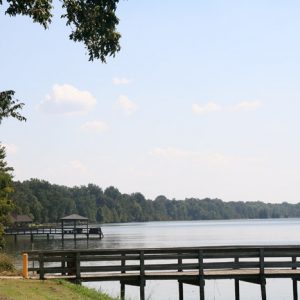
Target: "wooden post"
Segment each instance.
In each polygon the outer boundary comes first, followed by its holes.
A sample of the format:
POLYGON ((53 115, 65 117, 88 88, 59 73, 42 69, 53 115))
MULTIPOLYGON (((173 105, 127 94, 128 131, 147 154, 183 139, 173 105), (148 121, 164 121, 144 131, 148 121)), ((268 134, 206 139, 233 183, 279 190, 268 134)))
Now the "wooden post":
POLYGON ((87 222, 86 228, 87 232, 87 240, 89 240, 89 232, 88 219, 87 222))
POLYGON ((265 278, 261 280, 261 288, 262 300, 266 300, 267 299, 266 296, 266 282, 265 278))
POLYGON ((34 238, 34 236, 32 232, 30 236, 31 236, 31 244, 33 242, 34 238))
POLYGON ((120 285, 120 298, 121 300, 125 300, 125 285, 121 280, 120 285))
POLYGON ((14 241, 16 244, 17 240, 17 234, 15 234, 14 237, 14 241))
POLYGON ((144 276, 145 272, 144 265, 144 251, 140 251, 140 300, 145 300, 145 281, 144 276))
POLYGON ((293 300, 298 300, 298 292, 297 283, 297 279, 293 279, 293 300))
POLYGON ((39 268, 40 276, 40 280, 44 280, 44 258, 43 253, 40 253, 39 256, 39 268))
MULTIPOLYGON (((298 292, 297 279, 293 278, 292 281, 293 279, 293 300, 298 300, 298 292)), ((296 264, 295 263, 297 262, 297 259, 294 255, 292 258, 292 263, 296 264)), ((294 266, 292 268, 293 270, 298 269, 294 266)))
POLYGON ((28 279, 29 275, 28 277, 28 254, 26 253, 24 253, 22 257, 23 257, 23 268, 22 272, 23 278, 28 279))
MULTIPOLYGON (((183 283, 180 281, 178 281, 179 295, 179 300, 183 300, 184 298, 183 287, 183 283)), ((182 257, 180 257, 181 253, 178 253, 179 257, 178 258, 178 272, 182 272, 183 271, 182 266, 182 257)))
POLYGON ((80 252, 76 252, 76 258, 75 256, 76 261, 75 262, 76 278, 76 284, 80 284, 81 273, 80 266, 80 252))
MULTIPOLYGON (((122 281, 120 281, 120 298, 121 300, 125 300, 125 283, 122 281)), ((126 271, 125 272, 126 258, 126 254, 121 254, 121 267, 122 267, 121 272, 123 275, 126 271)))
POLYGON ((259 251, 260 265, 260 278, 261 292, 262 300, 266 300, 266 280, 264 276, 264 249, 262 248, 261 247, 259 251))
MULTIPOLYGON (((240 291, 239 280, 237 279, 235 279, 235 300, 240 300, 240 291)), ((239 258, 237 257, 236 256, 234 260, 237 265, 239 262, 239 258)), ((237 266, 236 268, 238 268, 237 266)))
POLYGON ((178 280, 179 287, 178 285, 179 289, 179 300, 184 300, 183 284, 183 283, 179 281, 178 280))
POLYGON ((203 277, 204 273, 203 268, 203 251, 201 250, 199 250, 198 255, 198 259, 199 273, 199 277, 200 295, 200 300, 205 300, 205 282, 203 277))
POLYGON ((66 275, 66 273, 64 269, 65 269, 66 264, 65 259, 68 258, 64 255, 62 255, 61 267, 63 268, 62 273, 60 274, 65 275, 66 275))
POLYGON ((61 228, 62 240, 64 240, 64 222, 62 219, 61 224, 61 228))
POLYGON ((76 242, 76 220, 74 220, 74 229, 73 227, 74 235, 74 239, 76 242))

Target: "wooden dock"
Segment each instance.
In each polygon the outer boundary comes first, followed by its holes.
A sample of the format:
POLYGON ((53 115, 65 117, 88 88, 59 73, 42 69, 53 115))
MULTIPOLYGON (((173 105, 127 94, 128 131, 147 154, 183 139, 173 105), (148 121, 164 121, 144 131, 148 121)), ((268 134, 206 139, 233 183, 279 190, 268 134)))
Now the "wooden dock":
POLYGON ((125 285, 131 285, 138 286, 140 290, 140 299, 145 300, 145 287, 147 280, 178 280, 178 300, 184 300, 184 283, 199 286, 199 300, 205 300, 205 280, 229 279, 234 280, 235 300, 240 300, 239 281, 261 285, 261 299, 266 300, 266 280, 270 278, 291 278, 293 293, 293 300, 298 300, 298 290, 297 283, 300 279, 300 246, 230 246, 226 247, 198 247, 147 249, 110 249, 88 250, 42 251, 32 251, 28 252, 29 262, 29 271, 33 272, 32 277, 41 279, 62 278, 74 281, 78 283, 86 281, 120 281, 120 297, 125 300, 125 285))
POLYGON ((100 227, 91 227, 93 226, 85 227, 65 227, 63 228, 55 226, 54 227, 48 226, 49 227, 42 226, 44 227, 29 227, 5 228, 5 236, 13 236, 16 242, 18 236, 29 236, 32 242, 33 242, 35 236, 44 237, 48 240, 52 237, 58 237, 62 239, 66 239, 71 238, 75 240, 80 239, 100 238, 101 240, 104 236, 100 227))

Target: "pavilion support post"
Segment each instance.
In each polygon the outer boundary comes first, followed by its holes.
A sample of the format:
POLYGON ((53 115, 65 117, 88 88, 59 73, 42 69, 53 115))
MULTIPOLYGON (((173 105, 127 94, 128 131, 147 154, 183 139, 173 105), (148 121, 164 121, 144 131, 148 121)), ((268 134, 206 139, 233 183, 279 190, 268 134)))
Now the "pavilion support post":
POLYGON ((87 239, 89 239, 89 228, 88 224, 89 224, 87 219, 87 223, 86 227, 87 225, 86 231, 87 229, 87 239))
POLYGON ((30 235, 31 244, 33 242, 34 238, 34 236, 32 232, 30 235))
POLYGON ((61 228, 62 240, 64 240, 64 222, 62 219, 61 224, 61 228))
POLYGON ((74 220, 74 226, 73 230, 74 234, 74 239, 76 242, 76 220, 74 220))

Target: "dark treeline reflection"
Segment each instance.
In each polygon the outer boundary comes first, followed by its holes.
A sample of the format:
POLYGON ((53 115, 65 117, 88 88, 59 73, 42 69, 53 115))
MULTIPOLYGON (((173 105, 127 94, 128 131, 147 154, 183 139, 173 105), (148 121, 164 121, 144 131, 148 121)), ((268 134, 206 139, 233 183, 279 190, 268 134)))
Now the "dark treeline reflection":
POLYGON ((56 222, 62 217, 69 214, 76 213, 88 217, 91 222, 109 223, 110 222, 130 222, 153 221, 186 220, 242 219, 263 218, 275 218, 300 217, 300 203, 296 204, 291 204, 284 202, 280 204, 271 204, 258 201, 252 202, 224 202, 219 199, 211 199, 207 198, 203 199, 190 198, 183 200, 172 200, 168 199, 164 196, 159 196, 154 200, 147 200, 141 193, 123 194, 117 189, 113 187, 109 187, 104 190, 93 184, 77 187, 68 187, 49 183, 49 182, 36 179, 32 179, 27 181, 14 183, 15 192, 13 196, 18 212, 31 215, 36 223, 51 223, 56 222))

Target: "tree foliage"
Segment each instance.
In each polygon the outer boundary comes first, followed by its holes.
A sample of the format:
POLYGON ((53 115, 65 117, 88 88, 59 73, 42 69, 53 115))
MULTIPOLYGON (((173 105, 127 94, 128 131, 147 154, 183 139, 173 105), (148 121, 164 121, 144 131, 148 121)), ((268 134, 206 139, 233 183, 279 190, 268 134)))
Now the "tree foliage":
POLYGON ((3 118, 13 117, 20 121, 26 121, 26 118, 20 114, 19 110, 21 110, 24 105, 24 103, 19 102, 19 100, 13 98, 15 93, 14 91, 10 90, 6 91, 0 92, 0 123, 2 122, 3 118))
MULTIPOLYGON (((105 63, 108 56, 114 56, 120 49, 119 40, 121 36, 116 27, 120 21, 116 15, 116 11, 119 0, 61 0, 62 6, 66 12, 60 17, 66 19, 66 25, 71 27, 71 31, 69 38, 75 42, 82 42, 85 46, 89 56, 89 60, 99 59, 105 63)), ((6 0, 8 7, 5 13, 10 16, 24 15, 30 17, 35 22, 41 24, 46 30, 49 26, 53 17, 52 13, 53 9, 52 0, 6 0)), ((0 5, 4 3, 0 0, 0 5)))
POLYGON ((192 198, 181 200, 168 199, 164 196, 159 196, 154 200, 147 200, 141 193, 123 194, 114 187, 110 187, 103 190, 98 186, 91 184, 79 187, 69 187, 51 184, 49 182, 36 179, 32 179, 27 181, 14 183, 15 192, 13 198, 18 208, 19 212, 31 215, 37 223, 56 223, 60 218, 69 214, 76 213, 87 217, 93 222, 101 222, 105 223, 114 222, 168 221, 175 220, 201 220, 234 219, 275 218, 296 217, 300 217, 300 204, 290 204, 286 203, 278 204, 269 204, 257 201, 255 202, 224 202, 218 199, 200 199, 192 198))
POLYGON ((12 178, 11 174, 12 168, 9 168, 5 160, 6 155, 5 154, 5 148, 0 145, 0 249, 3 245, 3 231, 4 227, 9 221, 9 213, 13 210, 14 206, 12 201, 10 199, 11 194, 13 191, 12 182, 12 178))

